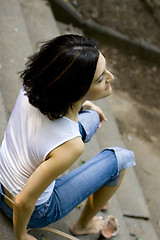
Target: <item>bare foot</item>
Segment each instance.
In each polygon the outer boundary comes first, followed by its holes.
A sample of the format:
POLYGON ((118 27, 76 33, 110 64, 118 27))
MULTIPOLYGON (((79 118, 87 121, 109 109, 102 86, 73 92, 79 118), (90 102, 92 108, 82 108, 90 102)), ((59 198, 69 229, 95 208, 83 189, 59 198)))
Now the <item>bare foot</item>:
POLYGON ((100 232, 103 228, 105 226, 105 222, 101 216, 95 216, 85 227, 79 226, 79 224, 77 223, 73 224, 70 228, 71 233, 74 235, 79 235, 92 234, 96 234, 100 232))

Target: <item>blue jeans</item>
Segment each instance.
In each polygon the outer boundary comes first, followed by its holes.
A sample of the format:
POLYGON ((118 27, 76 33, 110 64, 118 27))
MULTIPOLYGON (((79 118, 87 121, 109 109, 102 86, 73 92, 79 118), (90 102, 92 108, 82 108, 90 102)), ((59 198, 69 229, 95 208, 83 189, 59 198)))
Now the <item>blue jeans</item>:
MULTIPOLYGON (((57 179, 51 196, 47 202, 43 204, 36 206, 28 224, 28 228, 38 228, 43 227, 58 220, 62 218, 70 212, 79 204, 100 188, 105 185, 110 186, 116 186, 119 180, 121 170, 135 165, 134 157, 133 152, 128 150, 117 147, 111 147, 113 148, 105 149, 82 165, 70 172, 66 175, 57 179)), ((84 142, 88 142, 96 131, 98 127, 99 123, 99 117, 97 113, 93 111, 87 110, 79 114, 79 127, 82 138, 84 142)), ((2 188, 1 187, 0 201, 0 205, 3 210, 10 219, 12 219, 13 211, 8 207, 4 201, 2 188)))

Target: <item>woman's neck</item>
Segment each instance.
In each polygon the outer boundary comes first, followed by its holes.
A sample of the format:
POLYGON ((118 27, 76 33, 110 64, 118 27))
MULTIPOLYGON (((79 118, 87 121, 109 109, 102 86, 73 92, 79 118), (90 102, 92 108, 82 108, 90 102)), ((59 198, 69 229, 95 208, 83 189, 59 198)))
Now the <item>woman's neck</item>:
POLYGON ((84 101, 80 100, 82 101, 79 101, 74 104, 73 105, 73 106, 69 108, 68 112, 65 116, 70 119, 76 122, 78 122, 78 112, 80 111, 82 104, 83 106, 84 101))

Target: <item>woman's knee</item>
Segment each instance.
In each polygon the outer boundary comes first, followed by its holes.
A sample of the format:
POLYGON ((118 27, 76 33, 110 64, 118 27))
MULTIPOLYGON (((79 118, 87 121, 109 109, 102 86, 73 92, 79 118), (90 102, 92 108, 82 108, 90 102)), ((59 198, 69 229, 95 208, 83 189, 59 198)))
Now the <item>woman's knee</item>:
POLYGON ((125 169, 135 166, 135 164, 134 153, 131 151, 123 148, 117 147, 112 147, 108 149, 106 149, 113 152, 115 156, 117 164, 117 169, 115 174, 113 175, 115 176, 111 176, 109 180, 105 185, 110 186, 115 186, 120 185, 121 182, 123 178, 125 173, 125 169))
POLYGON ((127 149, 119 147, 110 147, 112 148, 107 148, 112 151, 113 151, 117 160, 118 167, 118 171, 122 171, 124 169, 128 169, 126 168, 132 167, 136 165, 135 160, 134 153, 131 151, 127 149))

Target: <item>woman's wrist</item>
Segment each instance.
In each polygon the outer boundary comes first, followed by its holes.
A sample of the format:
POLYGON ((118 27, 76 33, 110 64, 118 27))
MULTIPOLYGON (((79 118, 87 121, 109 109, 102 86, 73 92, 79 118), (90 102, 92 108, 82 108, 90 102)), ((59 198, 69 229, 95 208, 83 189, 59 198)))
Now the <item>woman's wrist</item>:
POLYGON ((79 112, 81 112, 85 110, 90 110, 92 105, 93 105, 92 102, 88 101, 86 101, 82 106, 79 112))

